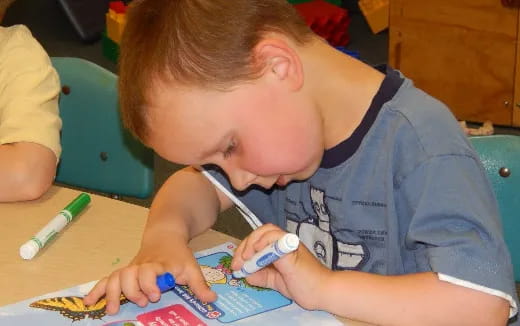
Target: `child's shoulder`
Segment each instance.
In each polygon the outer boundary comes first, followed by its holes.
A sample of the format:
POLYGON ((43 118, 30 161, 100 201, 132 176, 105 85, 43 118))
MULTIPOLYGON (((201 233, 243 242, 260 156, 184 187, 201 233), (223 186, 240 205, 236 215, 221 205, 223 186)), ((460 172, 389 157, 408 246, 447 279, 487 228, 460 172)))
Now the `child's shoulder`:
POLYGON ((400 134, 406 134, 403 140, 409 142, 413 139, 419 144, 428 156, 451 154, 469 155, 472 151, 466 137, 462 131, 456 119, 448 107, 442 102, 416 87, 411 80, 404 77, 403 83, 393 98, 387 104, 386 110, 397 122, 400 134))
POLYGON ((16 68, 17 71, 21 71, 21 69, 30 69, 50 66, 50 60, 48 54, 42 46, 33 36, 29 29, 23 25, 14 25, 9 27, 0 27, 0 57, 2 62, 9 63, 7 66, 12 68, 16 68))
POLYGON ((18 24, 20 25, 15 25, 7 27, 0 26, 0 39, 4 45, 7 42, 18 42, 28 40, 32 41, 34 39, 29 29, 24 25, 18 24))
POLYGON ((12 53, 13 51, 20 52, 29 50, 38 52, 36 54, 43 52, 45 52, 43 48, 37 40, 33 36, 30 30, 24 25, 15 25, 8 27, 0 27, 0 50, 5 53, 7 52, 12 53))

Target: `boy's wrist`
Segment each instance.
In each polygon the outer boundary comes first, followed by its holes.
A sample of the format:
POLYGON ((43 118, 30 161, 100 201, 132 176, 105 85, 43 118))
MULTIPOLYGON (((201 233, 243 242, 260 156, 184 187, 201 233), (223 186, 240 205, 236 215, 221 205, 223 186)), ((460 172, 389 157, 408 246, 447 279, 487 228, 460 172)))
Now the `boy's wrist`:
POLYGON ((327 268, 327 271, 322 278, 320 283, 322 284, 317 292, 316 303, 316 310, 330 311, 331 305, 331 301, 337 300, 337 296, 331 294, 337 293, 340 288, 344 288, 344 286, 341 286, 341 275, 347 271, 334 271, 327 268))
POLYGON ((185 249, 189 250, 188 242, 189 244, 188 236, 181 233, 164 228, 163 229, 154 227, 154 230, 146 230, 142 239, 139 250, 136 257, 140 257, 134 261, 138 262, 141 261, 149 262, 151 256, 153 261, 162 262, 168 261, 170 259, 177 253, 185 249), (145 258, 143 260, 139 258, 145 258))
POLYGON ((150 243, 158 242, 166 240, 169 243, 179 241, 186 244, 190 241, 190 236, 188 230, 188 226, 181 223, 177 223, 173 221, 164 221, 167 223, 156 223, 152 225, 146 225, 143 235, 143 242, 152 242, 150 243))

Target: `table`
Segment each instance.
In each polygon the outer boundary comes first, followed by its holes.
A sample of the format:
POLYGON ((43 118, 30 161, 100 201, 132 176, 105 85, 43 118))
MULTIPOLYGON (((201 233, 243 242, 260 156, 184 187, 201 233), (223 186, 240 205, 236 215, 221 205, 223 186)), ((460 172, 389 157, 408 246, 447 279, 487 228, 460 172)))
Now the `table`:
MULTIPOLYGON (((43 227, 53 217, 81 192, 61 187, 53 186, 43 197, 35 201, 15 203, 0 203, 0 229, 4 235, 0 238, 0 288, 2 292, 0 299, 0 306, 9 304, 47 293, 67 288, 101 278, 117 268, 125 265, 133 258, 139 247, 142 232, 148 213, 147 208, 92 194, 92 202, 78 217, 32 260, 23 260, 19 255, 19 247, 43 227)), ((227 241, 238 243, 237 239, 213 230, 209 230, 203 234, 193 239, 190 243, 192 250, 197 251, 217 245, 227 241)), ((367 325, 339 318, 348 326, 358 326, 367 325)))

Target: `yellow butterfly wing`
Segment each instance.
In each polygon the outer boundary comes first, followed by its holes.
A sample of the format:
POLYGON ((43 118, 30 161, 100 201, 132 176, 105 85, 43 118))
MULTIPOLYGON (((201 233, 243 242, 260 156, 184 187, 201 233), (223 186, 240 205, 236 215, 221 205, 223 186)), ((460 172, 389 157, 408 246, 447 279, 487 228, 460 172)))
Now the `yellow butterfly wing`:
MULTIPOLYGON (((105 314, 106 300, 105 297, 93 305, 87 307, 83 302, 83 298, 75 296, 68 296, 66 297, 57 297, 44 299, 33 302, 29 306, 34 308, 38 308, 48 310, 57 311, 62 315, 74 321, 78 321, 87 317, 94 319, 101 319, 105 314)), ((121 294, 120 300, 120 304, 124 304, 128 302, 125 296, 121 294)))

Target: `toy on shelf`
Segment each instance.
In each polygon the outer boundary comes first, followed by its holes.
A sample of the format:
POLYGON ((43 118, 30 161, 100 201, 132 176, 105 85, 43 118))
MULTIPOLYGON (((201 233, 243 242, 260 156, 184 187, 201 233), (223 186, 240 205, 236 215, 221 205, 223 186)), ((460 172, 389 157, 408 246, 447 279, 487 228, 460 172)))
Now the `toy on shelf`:
POLYGON ((388 28, 389 24, 389 0, 359 0, 359 7, 374 34, 378 33, 388 28))
POLYGON ((119 55, 119 45, 121 41, 122 34, 126 23, 126 13, 127 5, 122 1, 111 1, 109 4, 109 9, 105 16, 106 24, 106 29, 102 36, 102 44, 103 52, 104 56, 111 60, 111 61, 116 62, 119 55))
POLYGON ((126 6, 123 1, 113 1, 109 3, 109 9, 106 15, 106 24, 107 36, 111 39, 118 44, 120 43, 123 30, 126 23, 126 6))
POLYGON ((102 51, 103 55, 111 61, 115 63, 117 62, 119 55, 119 45, 107 36, 107 35, 106 31, 102 33, 102 51))
POLYGON ((350 18, 346 10, 323 0, 315 0, 293 5, 304 18, 306 22, 315 33, 328 41, 332 46, 344 46, 349 42, 350 38, 348 32, 348 27, 350 23, 350 18))

